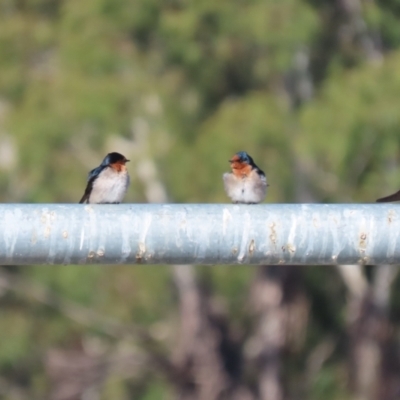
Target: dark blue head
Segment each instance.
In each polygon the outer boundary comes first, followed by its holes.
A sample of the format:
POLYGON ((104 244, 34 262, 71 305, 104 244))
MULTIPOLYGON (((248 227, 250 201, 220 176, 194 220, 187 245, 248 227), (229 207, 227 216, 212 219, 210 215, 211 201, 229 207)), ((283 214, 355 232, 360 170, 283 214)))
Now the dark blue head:
POLYGON ((241 163, 248 164, 253 166, 255 165, 253 160, 252 158, 247 152, 243 151, 240 151, 236 153, 229 162, 234 163, 241 163))
POLYGON ((114 152, 107 154, 107 155, 104 159, 101 164, 101 166, 105 166, 103 167, 113 164, 120 164, 124 165, 125 163, 129 161, 121 154, 116 152, 114 152))
POLYGON ((129 161, 121 154, 116 152, 112 152, 112 153, 107 154, 107 156, 105 157, 100 165, 89 172, 88 177, 88 181, 92 181, 98 177, 101 172, 109 166, 114 165, 114 166, 119 164, 121 165, 125 165, 125 163, 129 161))
POLYGON ((248 153, 244 151, 239 151, 241 152, 236 153, 237 158, 238 156, 238 161, 241 162, 246 163, 251 165, 255 163, 254 162, 252 158, 248 153))
POLYGON ((232 159, 228 161, 231 163, 231 167, 233 171, 238 170, 243 171, 248 168, 257 170, 259 174, 263 175, 264 173, 255 163, 253 159, 247 152, 243 151, 238 151, 232 158, 232 159))

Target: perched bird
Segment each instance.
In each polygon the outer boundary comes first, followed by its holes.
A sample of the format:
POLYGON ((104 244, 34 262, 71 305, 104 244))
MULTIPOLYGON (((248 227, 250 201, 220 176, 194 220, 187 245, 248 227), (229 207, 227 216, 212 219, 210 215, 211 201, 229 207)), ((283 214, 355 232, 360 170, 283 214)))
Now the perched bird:
POLYGON ((262 202, 266 195, 267 186, 268 186, 266 177, 263 171, 257 167, 252 158, 245 151, 240 151, 233 156, 230 160, 232 172, 223 174, 224 187, 227 194, 232 200, 233 203, 255 204, 262 202))
POLYGON ((107 154, 107 155, 99 166, 88 173, 88 182, 84 194, 79 203, 117 204, 120 203, 125 195, 130 182, 129 175, 125 164, 129 161, 122 154, 115 152, 107 154))
POLYGON ((377 199, 376 202, 386 202, 399 201, 400 199, 400 190, 395 193, 391 195, 381 198, 377 199))

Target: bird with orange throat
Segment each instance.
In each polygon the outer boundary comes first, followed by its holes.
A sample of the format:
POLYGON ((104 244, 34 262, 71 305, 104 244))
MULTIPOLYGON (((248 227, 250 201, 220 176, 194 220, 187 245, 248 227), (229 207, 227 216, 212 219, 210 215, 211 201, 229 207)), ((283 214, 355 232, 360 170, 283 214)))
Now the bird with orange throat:
POLYGON ((240 151, 233 156, 229 161, 231 165, 232 172, 223 174, 224 187, 227 194, 235 204, 256 204, 261 202, 265 199, 268 184, 265 174, 255 163, 252 157, 244 151, 240 151))
POLYGON ((130 181, 129 175, 125 164, 129 161, 122 154, 115 152, 107 154, 107 155, 99 166, 89 172, 87 185, 84 194, 79 203, 110 204, 117 204, 122 201, 127 191, 130 181))

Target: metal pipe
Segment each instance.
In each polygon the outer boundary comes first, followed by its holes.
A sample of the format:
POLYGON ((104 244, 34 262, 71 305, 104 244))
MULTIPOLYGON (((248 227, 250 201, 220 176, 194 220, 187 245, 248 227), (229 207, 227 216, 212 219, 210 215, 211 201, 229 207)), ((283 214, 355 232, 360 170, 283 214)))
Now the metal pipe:
POLYGON ((32 204, 2 204, 0 208, 0 265, 42 264, 270 264, 322 265, 343 264, 400 264, 400 205, 392 204, 280 204, 258 205, 198 204, 132 204, 110 205, 32 204))

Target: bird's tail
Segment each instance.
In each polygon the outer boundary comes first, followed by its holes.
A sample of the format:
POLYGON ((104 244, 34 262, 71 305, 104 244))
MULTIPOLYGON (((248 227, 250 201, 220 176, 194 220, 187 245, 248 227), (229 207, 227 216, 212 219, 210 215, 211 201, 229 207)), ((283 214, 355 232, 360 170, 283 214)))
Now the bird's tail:
POLYGON ((87 201, 88 197, 89 196, 85 193, 79 202, 79 204, 85 203, 87 201))
POLYGON ((400 190, 395 193, 391 195, 381 198, 377 199, 376 202, 386 202, 399 201, 400 199, 400 190))

